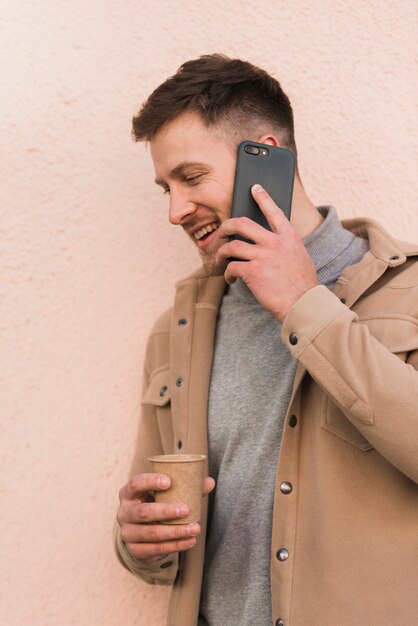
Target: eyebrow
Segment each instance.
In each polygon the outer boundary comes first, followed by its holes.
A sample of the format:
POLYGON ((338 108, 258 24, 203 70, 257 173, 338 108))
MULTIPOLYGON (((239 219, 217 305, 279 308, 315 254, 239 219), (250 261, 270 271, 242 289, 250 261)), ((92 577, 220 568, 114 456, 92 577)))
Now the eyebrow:
MULTIPOLYGON (((169 178, 179 178, 182 174, 185 169, 189 167, 193 167, 197 166, 206 168, 208 166, 201 162, 186 161, 181 163, 171 170, 169 174, 169 178)), ((166 185, 166 183, 163 179, 158 178, 154 179, 156 184, 162 186, 166 185)))

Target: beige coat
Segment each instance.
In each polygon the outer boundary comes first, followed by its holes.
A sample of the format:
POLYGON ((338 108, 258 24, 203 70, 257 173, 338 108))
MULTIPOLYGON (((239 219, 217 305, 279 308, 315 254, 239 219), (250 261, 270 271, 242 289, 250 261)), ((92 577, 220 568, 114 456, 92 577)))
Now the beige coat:
MULTIPOLYGON (((284 428, 277 467, 271 551, 272 624, 291 626, 410 626, 418 624, 418 323, 418 247, 396 241, 372 220, 355 219, 342 223, 355 234, 369 238, 371 249, 359 263, 344 270, 332 293, 323 286, 314 287, 296 302, 282 325, 282 338, 299 363, 284 428), (283 494, 279 487, 283 481, 292 483, 292 492, 283 494), (279 560, 277 553, 283 547, 289 552, 287 560, 279 560)), ((144 457, 152 454, 182 452, 207 454, 207 405, 216 320, 225 286, 223 277, 208 277, 202 269, 178 284, 174 308, 159 318, 148 341, 143 392, 143 409, 132 473, 150 471, 144 457)), ((148 583, 173 584, 168 623, 173 626, 196 626, 204 555, 206 517, 197 545, 179 556, 171 555, 152 571, 141 570, 117 536, 118 555, 122 563, 148 583)))

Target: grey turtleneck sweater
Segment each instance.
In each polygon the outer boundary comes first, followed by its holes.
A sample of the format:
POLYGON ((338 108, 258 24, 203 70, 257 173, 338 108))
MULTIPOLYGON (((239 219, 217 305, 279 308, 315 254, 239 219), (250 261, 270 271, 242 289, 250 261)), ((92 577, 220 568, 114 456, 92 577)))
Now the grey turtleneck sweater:
MULTIPOLYGON (((280 338, 280 324, 258 302, 240 278, 227 291, 222 301, 217 327, 209 397, 208 419, 210 475, 217 480, 216 488, 210 498, 208 531, 200 609, 199 626, 266 626, 272 624, 270 578, 271 531, 276 466, 284 420, 288 405, 297 364, 280 338)), ((319 281, 331 289, 344 268, 361 260, 368 247, 368 241, 356 237, 343 228, 333 207, 319 207, 325 221, 303 241, 316 267, 319 281)))

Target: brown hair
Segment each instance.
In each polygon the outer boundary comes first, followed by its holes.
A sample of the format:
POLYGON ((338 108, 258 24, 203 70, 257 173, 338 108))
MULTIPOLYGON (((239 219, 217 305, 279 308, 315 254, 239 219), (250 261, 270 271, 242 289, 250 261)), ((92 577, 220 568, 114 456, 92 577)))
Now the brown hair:
POLYGON ((274 129, 277 133, 283 146, 290 148, 296 153, 294 134, 293 112, 289 99, 283 91, 278 81, 263 70, 247 62, 237 59, 231 59, 221 54, 202 55, 199 59, 188 61, 181 65, 176 74, 157 87, 141 107, 138 115, 134 116, 132 133, 135 141, 150 141, 163 126, 180 114, 187 111, 197 112, 208 126, 219 124, 228 126, 237 136, 236 144, 245 139, 254 139, 258 137, 242 136, 243 130, 257 132, 264 129, 264 133, 274 129))

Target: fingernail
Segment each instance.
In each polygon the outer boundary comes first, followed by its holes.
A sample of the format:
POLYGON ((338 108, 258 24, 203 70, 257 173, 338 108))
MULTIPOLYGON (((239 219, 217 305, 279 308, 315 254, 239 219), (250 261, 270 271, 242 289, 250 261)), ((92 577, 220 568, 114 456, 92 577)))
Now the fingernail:
POLYGON ((258 192, 264 191, 263 187, 259 184, 254 184, 252 187, 252 191, 257 193, 258 192))
POLYGON ((168 477, 164 476, 160 476, 159 481, 159 486, 164 487, 169 487, 170 485, 170 480, 168 477))
POLYGON ((195 523, 194 523, 190 525, 189 526, 189 533, 192 535, 198 534, 200 532, 200 528, 199 524, 195 523))
POLYGON ((182 505, 177 507, 177 515, 179 516, 183 516, 188 514, 188 509, 187 505, 182 505))

